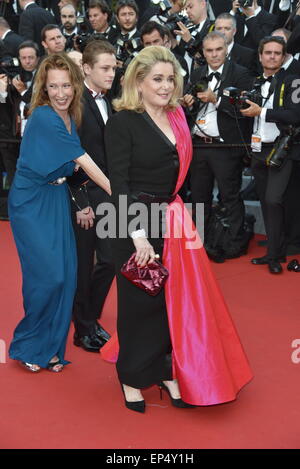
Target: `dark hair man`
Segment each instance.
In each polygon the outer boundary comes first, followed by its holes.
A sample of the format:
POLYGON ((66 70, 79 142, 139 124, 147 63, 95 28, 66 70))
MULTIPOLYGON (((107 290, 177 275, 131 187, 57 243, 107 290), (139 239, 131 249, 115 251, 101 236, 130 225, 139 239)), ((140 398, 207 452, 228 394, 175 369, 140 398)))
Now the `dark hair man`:
POLYGON ((133 0, 122 0, 117 3, 115 10, 116 12, 116 17, 120 27, 122 35, 128 35, 128 38, 136 37, 138 36, 137 29, 136 25, 137 25, 139 11, 136 2, 133 0))
POLYGON ((295 127, 300 125, 299 90, 299 80, 296 76, 286 75, 285 71, 281 69, 286 55, 286 43, 281 37, 265 37, 259 44, 259 57, 263 70, 263 75, 258 79, 257 83, 260 87, 263 98, 261 106, 248 100, 249 107, 241 112, 244 116, 255 117, 253 128, 252 145, 252 170, 254 177, 257 191, 261 204, 268 239, 267 252, 264 257, 251 259, 254 265, 268 265, 270 273, 277 274, 282 272, 281 262, 285 262, 285 214, 283 200, 292 172, 295 160, 300 160, 300 139, 297 135, 283 163, 279 168, 271 165, 269 154, 274 146, 275 140, 289 132, 289 126, 295 127))
MULTIPOLYGON (((104 303, 112 282, 115 272, 109 240, 97 236, 96 226, 102 217, 97 214, 97 208, 99 204, 110 201, 109 195, 90 180, 82 190, 70 189, 76 202, 72 204, 72 212, 73 224, 77 243, 78 263, 78 272, 77 289, 74 302, 73 315, 75 329, 74 344, 89 352, 99 352, 100 347, 107 341, 110 336, 100 325, 97 320, 101 314, 104 303), (94 260, 95 252, 97 261, 94 267, 94 260), (95 220, 92 214, 96 214, 95 220)), ((104 143, 104 130, 107 119, 112 113, 111 106, 105 95, 112 85, 116 68, 115 48, 106 41, 95 40, 90 42, 84 49, 82 61, 85 78, 83 100, 83 118, 79 133, 82 146, 101 169, 107 174, 106 157, 104 143)))
POLYGON ((72 4, 67 4, 60 9, 61 30, 66 40, 65 50, 68 51, 74 50, 74 45, 73 38, 77 35, 78 31, 76 19, 76 10, 72 4))
POLYGON ((53 24, 48 24, 43 28, 41 32, 42 44, 47 54, 57 53, 65 51, 66 39, 57 25, 53 24))
POLYGON ((110 27, 110 23, 112 16, 112 12, 105 0, 92 0, 89 2, 88 15, 89 21, 93 29, 94 33, 101 33, 109 42, 113 42, 114 39, 117 34, 115 28, 110 27))
POLYGON ((195 104, 192 110, 193 120, 192 131, 194 152, 191 167, 191 190, 193 203, 204 203, 204 219, 205 237, 207 237, 212 205, 212 198, 214 183, 216 179, 224 208, 228 216, 229 226, 229 238, 226 252, 217 252, 206 243, 207 254, 214 260, 220 262, 230 258, 239 257, 245 248, 245 235, 243 227, 244 219, 244 206, 240 196, 240 190, 243 165, 242 159, 244 151, 241 147, 234 148, 231 144, 241 144, 246 134, 246 122, 230 102, 228 97, 223 95, 223 90, 228 87, 235 87, 242 90, 252 89, 252 80, 248 70, 226 59, 227 47, 225 38, 220 32, 211 32, 203 39, 203 53, 208 64, 195 70, 191 76, 191 87, 200 82, 208 83, 207 90, 195 93, 199 99, 195 102, 193 96, 185 96, 184 99, 187 105, 195 104))

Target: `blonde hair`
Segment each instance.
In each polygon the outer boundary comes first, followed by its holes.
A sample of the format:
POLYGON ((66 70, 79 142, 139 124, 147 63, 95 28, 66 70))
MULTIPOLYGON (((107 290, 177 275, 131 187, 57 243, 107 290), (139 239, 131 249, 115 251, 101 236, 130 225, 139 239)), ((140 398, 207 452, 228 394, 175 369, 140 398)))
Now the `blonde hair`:
POLYGON ((36 107, 46 105, 52 106, 51 105, 46 88, 46 84, 49 70, 63 70, 69 72, 70 80, 74 90, 74 96, 68 112, 74 120, 78 128, 80 126, 82 117, 82 108, 81 101, 83 90, 83 78, 79 67, 74 63, 72 59, 62 52, 57 54, 52 54, 48 56, 42 61, 36 74, 36 79, 35 79, 33 95, 29 112, 31 114, 36 107))
POLYGON ((127 69, 124 78, 122 89, 122 94, 120 98, 113 101, 113 106, 117 111, 124 110, 133 110, 137 112, 144 112, 145 109, 142 98, 138 90, 138 84, 143 81, 145 77, 149 74, 152 68, 158 63, 169 63, 173 66, 174 74, 174 84, 175 86, 173 94, 167 108, 169 110, 174 110, 178 105, 178 99, 182 96, 183 84, 183 79, 180 65, 171 51, 165 47, 161 46, 149 46, 140 51, 138 55, 132 60, 127 69))

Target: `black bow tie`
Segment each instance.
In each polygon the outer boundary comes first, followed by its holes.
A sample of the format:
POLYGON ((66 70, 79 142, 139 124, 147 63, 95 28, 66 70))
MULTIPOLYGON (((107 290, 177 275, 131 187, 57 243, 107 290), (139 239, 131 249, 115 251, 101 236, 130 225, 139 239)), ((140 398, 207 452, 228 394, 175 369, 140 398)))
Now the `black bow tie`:
POLYGON ((208 80, 209 81, 210 81, 215 77, 217 81, 219 81, 221 76, 222 75, 218 72, 212 72, 214 73, 210 73, 207 78, 208 80))
POLYGON ((87 88, 90 94, 95 100, 98 99, 103 99, 105 95, 104 93, 97 93, 88 88, 87 88))
POLYGON ((266 79, 263 75, 260 79, 261 84, 266 84, 264 83, 269 82, 271 83, 273 79, 273 76, 266 77, 266 79))

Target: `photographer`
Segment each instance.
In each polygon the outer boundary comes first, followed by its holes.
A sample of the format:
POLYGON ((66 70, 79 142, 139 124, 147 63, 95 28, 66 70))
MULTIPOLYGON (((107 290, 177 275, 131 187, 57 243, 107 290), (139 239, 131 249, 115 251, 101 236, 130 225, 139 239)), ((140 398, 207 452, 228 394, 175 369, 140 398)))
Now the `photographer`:
POLYGON ((205 237, 207 238, 212 207, 212 201, 214 181, 217 181, 222 203, 227 212, 229 224, 229 237, 225 252, 221 252, 206 244, 207 253, 215 262, 221 262, 225 259, 238 257, 245 251, 244 214, 244 207, 240 194, 244 149, 242 145, 247 138, 247 119, 243 119, 235 105, 231 104, 229 98, 223 94, 224 88, 235 87, 241 90, 250 89, 253 81, 249 75, 248 70, 226 59, 227 51, 227 46, 225 38, 221 33, 211 32, 203 39, 203 53, 208 64, 201 67, 192 74, 190 89, 194 96, 189 94, 184 97, 185 104, 192 107, 192 114, 193 118, 192 131, 194 152, 191 167, 191 187, 193 203, 204 203, 204 219, 205 237))
POLYGON ((186 25, 182 22, 178 22, 178 29, 174 32, 181 37, 178 50, 184 57, 189 67, 190 74, 194 70, 195 66, 196 58, 202 59, 202 53, 201 51, 203 38, 213 29, 213 23, 209 20, 207 12, 207 0, 187 0, 185 7, 187 15, 190 21, 190 24, 186 25))
MULTIPOLYGON (((12 91, 12 87, 10 83, 10 77, 0 69, 0 166, 7 174, 6 183, 7 187, 10 187, 15 173, 19 147, 18 140, 16 137, 15 120, 15 106, 12 91)), ((6 198, 4 198, 4 204, 5 208, 3 212, 2 209, 0 215, 7 217, 6 198)), ((0 190, 4 189, 4 183, 1 173, 0 186, 0 190)))
POLYGON ((284 198, 293 169, 294 160, 300 160, 300 137, 297 133, 296 127, 300 125, 299 97, 295 86, 299 85, 299 81, 281 69, 286 53, 286 43, 281 37, 266 37, 261 42, 259 48, 259 57, 263 70, 263 76, 258 78, 263 98, 261 106, 248 100, 249 107, 241 112, 244 116, 255 117, 252 138, 252 171, 254 176, 257 192, 261 203, 268 241, 267 253, 263 257, 251 259, 254 265, 268 265, 270 273, 277 274, 282 272, 281 262, 285 262, 286 247, 285 242, 285 227, 284 198))
POLYGON ((62 7, 60 11, 60 16, 62 27, 61 25, 61 30, 66 40, 66 44, 65 49, 68 52, 74 49, 74 39, 78 32, 77 24, 76 19, 76 11, 73 5, 69 4, 62 7))
POLYGON ((159 2, 159 0, 152 0, 150 5, 143 16, 140 23, 141 26, 145 24, 146 22, 151 21, 155 21, 163 25, 169 20, 171 16, 178 15, 183 9, 185 4, 185 0, 166 0, 159 2))
POLYGON ((109 26, 112 18, 112 12, 105 0, 91 0, 89 4, 88 12, 88 16, 93 32, 100 34, 111 43, 115 42, 117 34, 116 28, 109 26))
POLYGON ((269 35, 277 27, 277 19, 276 15, 270 14, 260 6, 258 4, 257 0, 234 0, 232 3, 232 9, 230 13, 234 15, 237 21, 237 26, 236 41, 243 46, 257 50, 260 40, 267 35, 269 35))
POLYGON ((18 112, 20 127, 18 130, 19 135, 23 136, 24 129, 27 121, 27 115, 32 95, 34 79, 38 66, 40 58, 38 45, 32 41, 28 40, 21 43, 18 52, 18 56, 21 67, 20 73, 12 79, 12 84, 15 89, 15 94, 18 112))

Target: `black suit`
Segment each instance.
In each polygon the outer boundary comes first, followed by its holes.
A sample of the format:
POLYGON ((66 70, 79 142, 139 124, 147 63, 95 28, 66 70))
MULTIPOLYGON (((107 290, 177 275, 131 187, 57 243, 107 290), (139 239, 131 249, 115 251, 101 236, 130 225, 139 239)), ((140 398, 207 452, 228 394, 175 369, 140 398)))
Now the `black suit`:
POLYGON ((254 49, 256 52, 261 39, 269 35, 276 29, 277 25, 277 17, 273 15, 262 9, 259 14, 254 17, 247 19, 244 15, 236 14, 235 17, 237 21, 237 32, 235 36, 235 41, 242 45, 254 49), (245 36, 244 29, 245 23, 248 30, 245 36))
MULTIPOLYGON (((204 225, 207 233, 208 224, 211 212, 212 196, 215 178, 216 179, 223 204, 227 211, 230 224, 230 246, 227 247, 233 251, 238 251, 241 247, 243 236, 244 206, 240 196, 241 177, 243 166, 242 158, 244 153, 243 148, 233 148, 226 145, 231 144, 241 144, 243 140, 240 132, 244 132, 244 137, 247 141, 247 120, 239 116, 239 126, 235 118, 236 112, 228 97, 223 96, 223 89, 232 86, 244 90, 251 89, 253 80, 249 75, 249 71, 230 61, 226 61, 224 67, 217 96, 221 99, 217 112, 217 122, 220 136, 223 140, 216 149, 212 144, 205 143, 197 136, 193 136, 194 153, 191 168, 191 187, 193 203, 204 203, 204 225)), ((192 84, 197 82, 207 75, 207 65, 196 70, 191 77, 192 84)), ((200 103, 192 110, 196 121, 200 103)))
MULTIPOLYGON (((255 180, 256 188, 261 202, 265 225, 268 238, 268 250, 267 254, 270 259, 277 259, 285 255, 286 248, 285 243, 285 220, 284 199, 294 165, 294 160, 300 160, 300 144, 295 143, 292 147, 289 157, 280 168, 266 167, 265 160, 272 148, 272 144, 263 144, 261 152, 257 153, 253 153, 252 165, 252 169, 255 180)), ((292 97, 295 90, 293 86, 293 81, 297 78, 290 75, 286 75, 286 71, 280 71, 277 75, 272 109, 268 109, 266 113, 266 122, 271 122, 276 123, 278 129, 282 131, 289 125, 300 126, 300 115, 299 104, 293 101, 292 97), (283 102, 280 101, 283 93, 283 102)), ((299 140, 299 135, 295 140, 299 140)))
POLYGON ((38 44, 41 54, 43 54, 44 50, 41 41, 41 29, 48 24, 56 24, 54 16, 50 13, 44 9, 35 4, 31 4, 24 10, 20 16, 19 29, 19 34, 25 38, 32 40, 38 44))
MULTIPOLYGON (((78 274, 77 289, 74 302, 73 314, 75 329, 79 336, 90 335, 94 333, 94 326, 102 311, 103 305, 115 274, 110 245, 108 238, 100 239, 96 232, 96 226, 101 217, 97 215, 93 227, 86 230, 80 227, 76 222, 76 212, 80 209, 73 203, 72 210, 73 224, 77 243, 78 265, 78 274), (96 250, 97 263, 94 267, 94 256, 96 250)), ((82 146, 103 172, 107 174, 107 166, 104 143, 104 132, 105 124, 95 101, 85 86, 83 97, 83 115, 82 124, 79 131, 82 146)), ((105 191, 91 181, 87 185, 89 203, 95 213, 99 204, 110 201, 110 198, 105 191)), ((105 99, 109 115, 111 115, 111 108, 109 102, 105 99)))
POLYGON ((13 57, 18 57, 18 48, 21 43, 24 42, 24 38, 12 31, 9 31, 3 40, 4 48, 4 52, 8 55, 12 56, 13 57))
POLYGON ((252 49, 242 46, 239 44, 235 42, 231 51, 229 55, 230 60, 231 60, 240 65, 247 68, 254 76, 257 74, 256 57, 256 52, 252 49))

